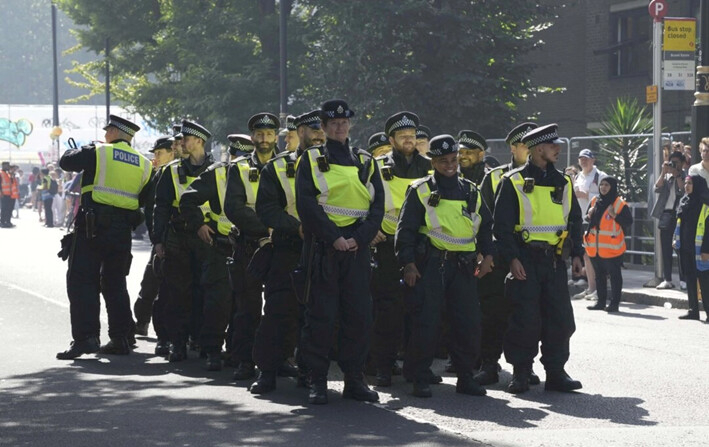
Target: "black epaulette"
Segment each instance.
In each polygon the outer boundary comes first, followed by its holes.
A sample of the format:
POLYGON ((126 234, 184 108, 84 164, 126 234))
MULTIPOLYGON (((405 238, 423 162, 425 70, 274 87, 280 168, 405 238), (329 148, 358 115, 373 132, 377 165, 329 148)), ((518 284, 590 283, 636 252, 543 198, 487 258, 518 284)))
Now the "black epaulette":
POLYGON ((372 154, 364 150, 355 147, 352 148, 352 153, 356 155, 362 155, 367 157, 365 158, 373 159, 373 158, 372 154))
POLYGON ((416 189, 421 186, 421 185, 430 181, 432 177, 432 175, 428 175, 428 176, 423 177, 414 181, 410 184, 410 187, 416 189))
POLYGON ((514 174, 522 171, 526 166, 526 164, 524 165, 522 165, 514 169, 512 169, 508 171, 504 174, 503 175, 504 178, 509 178, 514 174))
POLYGON ((222 162, 215 162, 206 169, 205 172, 209 171, 213 171, 220 167, 226 166, 226 163, 222 162))
POLYGON ((95 150, 96 148, 96 144, 94 143, 89 143, 91 144, 83 145, 82 144, 81 149, 91 150, 95 150))
POLYGON ((237 158, 230 162, 235 164, 240 162, 243 161, 249 161, 251 158, 251 154, 247 155, 244 155, 237 158))

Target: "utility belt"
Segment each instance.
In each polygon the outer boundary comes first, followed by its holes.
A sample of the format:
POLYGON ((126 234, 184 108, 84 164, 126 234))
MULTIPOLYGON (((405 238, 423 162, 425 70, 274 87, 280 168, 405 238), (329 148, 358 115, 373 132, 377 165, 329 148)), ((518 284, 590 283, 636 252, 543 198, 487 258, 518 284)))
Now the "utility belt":
POLYGON ((523 244, 523 245, 527 251, 534 255, 541 256, 548 256, 550 257, 556 255, 556 246, 550 244, 545 242, 539 241, 531 241, 523 244))
POLYGON ((98 206, 84 207, 82 206, 81 210, 87 239, 93 239, 101 229, 105 229, 114 226, 124 226, 134 228, 141 224, 144 218, 143 212, 139 210, 128 210, 105 205, 96 205, 98 206))
POLYGON ((290 251, 296 253, 301 253, 303 246, 303 240, 297 235, 285 235, 281 233, 273 232, 272 238, 273 248, 280 251, 290 251))
POLYGON ((474 275, 477 267, 477 252, 464 251, 458 252, 455 251, 441 250, 431 245, 428 251, 428 256, 431 258, 440 260, 440 268, 442 272, 446 261, 450 261, 458 265, 459 269, 467 274, 474 275))
POLYGON ((168 224, 171 229, 177 233, 184 233, 188 232, 187 225, 187 221, 183 217, 177 214, 171 217, 168 224))

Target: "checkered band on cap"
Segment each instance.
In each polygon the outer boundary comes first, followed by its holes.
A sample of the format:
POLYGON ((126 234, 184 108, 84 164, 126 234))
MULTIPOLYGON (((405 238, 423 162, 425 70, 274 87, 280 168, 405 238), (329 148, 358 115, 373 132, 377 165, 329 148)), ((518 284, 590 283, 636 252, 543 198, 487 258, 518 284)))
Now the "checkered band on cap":
POLYGON ((460 138, 459 137, 458 143, 467 146, 471 146, 475 148, 478 148, 482 150, 486 150, 485 149, 481 144, 480 142, 474 139, 469 137, 465 135, 460 138))
POLYGON ((254 125, 273 126, 275 126, 275 123, 269 116, 265 115, 262 118, 254 122, 254 125))
POLYGON ((387 122, 386 131, 387 134, 390 135, 395 131, 401 129, 413 128, 416 129, 418 124, 418 119, 414 120, 410 115, 404 114, 405 115, 392 117, 397 120, 391 120, 387 122))
POLYGON ((345 101, 340 99, 332 99, 334 100, 329 100, 323 103, 321 107, 320 112, 321 117, 330 119, 339 118, 349 118, 355 116, 355 114, 349 107, 345 101))
POLYGON ((209 137, 205 134, 196 129, 189 127, 184 126, 183 125, 182 130, 183 135, 191 135, 196 136, 206 141, 209 137))
POLYGON ((508 134, 505 139, 506 144, 511 145, 521 142, 523 136, 528 132, 538 127, 535 123, 527 122, 519 125, 512 129, 508 134))
POLYGON ((296 128, 299 126, 304 125, 321 124, 321 119, 319 115, 319 110, 315 110, 310 112, 300 115, 294 119, 294 124, 296 128))
POLYGON ((295 121, 296 117, 292 115, 288 115, 287 118, 286 123, 286 127, 288 131, 294 131, 296 130, 295 121))
POLYGON ((557 124, 552 124, 546 126, 540 127, 531 131, 527 132, 521 141, 525 144, 530 148, 543 143, 553 141, 559 138, 557 131, 557 124))
POLYGON ((230 147, 240 151, 249 152, 253 151, 254 149, 254 145, 252 144, 247 144, 239 140, 235 141, 231 141, 229 145, 230 147))
POLYGON ((109 125, 117 128, 123 132, 129 135, 134 136, 136 132, 136 131, 127 126, 124 125, 115 121, 110 121, 109 125))
POLYGON ((430 144, 430 149, 428 153, 429 156, 440 156, 458 152, 458 145, 453 137, 449 135, 440 135, 431 139, 430 144))

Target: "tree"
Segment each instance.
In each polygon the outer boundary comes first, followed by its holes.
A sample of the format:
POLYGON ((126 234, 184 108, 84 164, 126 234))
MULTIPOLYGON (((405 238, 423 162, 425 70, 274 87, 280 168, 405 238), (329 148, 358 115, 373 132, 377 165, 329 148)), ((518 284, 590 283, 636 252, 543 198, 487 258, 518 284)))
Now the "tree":
MULTIPOLYGON (((599 139, 600 153, 599 159, 604 162, 605 172, 619 180, 619 193, 625 197, 628 202, 644 201, 647 196, 647 177, 648 145, 649 137, 620 137, 599 139)), ((617 99, 615 104, 611 105, 606 111, 600 128, 592 132, 593 135, 602 136, 627 135, 636 135, 652 133, 653 128, 653 120, 651 115, 647 112, 646 107, 639 104, 636 98, 621 97, 617 99)))

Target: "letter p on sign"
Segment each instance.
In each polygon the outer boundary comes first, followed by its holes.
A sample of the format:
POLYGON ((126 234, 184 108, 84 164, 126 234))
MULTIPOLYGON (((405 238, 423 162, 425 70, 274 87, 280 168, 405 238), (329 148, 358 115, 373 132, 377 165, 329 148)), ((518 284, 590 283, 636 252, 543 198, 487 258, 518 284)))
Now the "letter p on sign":
POLYGON ((650 14, 653 18, 655 22, 659 22, 666 16, 667 12, 667 4, 665 0, 652 0, 649 4, 648 8, 650 14))

